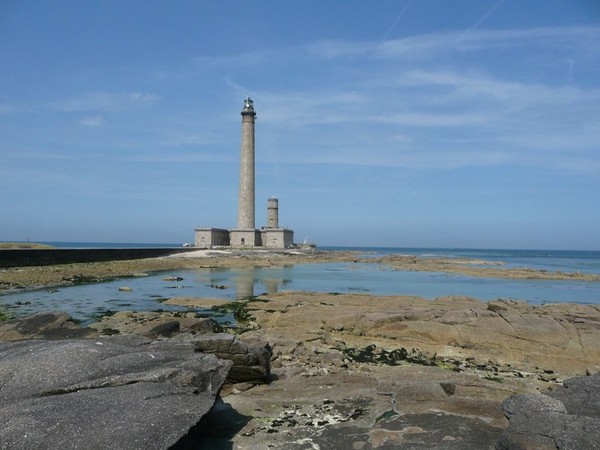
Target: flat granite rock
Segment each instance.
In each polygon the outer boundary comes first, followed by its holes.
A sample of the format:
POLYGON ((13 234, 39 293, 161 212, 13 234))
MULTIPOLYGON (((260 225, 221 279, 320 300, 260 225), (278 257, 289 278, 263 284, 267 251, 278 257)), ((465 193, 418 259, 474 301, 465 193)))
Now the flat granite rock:
POLYGON ((198 442, 198 449, 231 449, 242 450, 265 449, 298 450, 339 450, 436 449, 491 449, 507 423, 500 404, 512 387, 436 367, 360 365, 342 373, 310 376, 296 376, 288 379, 274 380, 268 385, 261 385, 241 393, 224 396, 221 403, 207 415, 207 434, 198 442), (239 425, 239 415, 247 419, 239 425), (455 389, 448 389, 450 383, 455 389))
POLYGON ((64 449, 87 448, 118 449, 163 449, 175 445, 211 408, 232 364, 207 354, 196 353, 193 345, 166 341, 152 342, 136 336, 118 337, 97 340, 21 341, 0 344, 0 449, 60 448, 64 449))
POLYGON ((282 344, 285 338, 292 346, 296 342, 311 342, 311 346, 325 349, 342 345, 359 350, 372 346, 388 351, 415 352, 430 358, 467 363, 474 366, 494 365, 502 377, 512 377, 515 372, 546 382, 556 381, 600 371, 600 308, 596 305, 534 305, 508 300, 485 302, 462 296, 442 297, 432 300, 407 296, 374 296, 363 294, 328 294, 309 292, 280 292, 259 296, 256 301, 247 303, 248 316, 252 318, 254 329, 244 335, 282 344))
POLYGON ((592 376, 574 378, 566 381, 564 386, 545 394, 529 394, 512 396, 503 402, 503 409, 511 425, 500 436, 496 444, 496 450, 507 450, 533 449, 542 450, 581 450, 600 449, 600 373, 592 376))
POLYGON ((139 312, 127 311, 119 311, 112 315, 103 317, 100 321, 89 325, 87 328, 94 330, 101 334, 120 334, 124 335, 133 334, 145 336, 150 338, 165 337, 169 337, 182 332, 191 332, 195 334, 212 333, 216 331, 220 328, 212 319, 199 317, 195 312, 184 313, 164 311, 159 312, 151 311, 143 311, 139 312))
POLYGON ((62 339, 93 338, 99 334, 94 330, 89 328, 83 328, 73 320, 71 316, 64 312, 48 312, 46 313, 37 313, 21 319, 0 322, 0 341, 14 341, 26 339, 48 339, 57 340, 62 339))

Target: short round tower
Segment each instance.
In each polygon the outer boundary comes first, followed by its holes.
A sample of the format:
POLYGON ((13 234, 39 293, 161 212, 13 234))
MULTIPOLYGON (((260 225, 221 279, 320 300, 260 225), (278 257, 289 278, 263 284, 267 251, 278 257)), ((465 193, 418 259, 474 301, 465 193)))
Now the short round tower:
POLYGON ((278 217, 278 198, 269 198, 267 208, 267 223, 266 228, 275 229, 279 228, 278 217))

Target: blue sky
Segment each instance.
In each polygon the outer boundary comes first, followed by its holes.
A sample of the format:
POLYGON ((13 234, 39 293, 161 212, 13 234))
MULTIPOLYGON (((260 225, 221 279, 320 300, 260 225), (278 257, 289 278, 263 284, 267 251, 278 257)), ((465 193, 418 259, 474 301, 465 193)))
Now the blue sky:
POLYGON ((0 0, 0 240, 134 242, 191 242, 195 226, 236 227, 241 109, 246 94, 254 98, 256 111, 257 227, 265 225, 267 197, 279 197, 281 224, 295 229, 297 242, 307 238, 321 245, 584 249, 600 250, 600 4, 597 0, 538 0, 218 1, 44 1, 0 0))

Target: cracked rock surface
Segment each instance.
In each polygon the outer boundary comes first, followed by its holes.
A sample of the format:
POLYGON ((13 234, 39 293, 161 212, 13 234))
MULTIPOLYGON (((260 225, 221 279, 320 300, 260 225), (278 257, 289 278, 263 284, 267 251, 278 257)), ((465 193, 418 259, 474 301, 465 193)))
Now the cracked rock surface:
MULTIPOLYGON (((574 420, 575 408, 587 408, 594 396, 575 392, 569 379, 563 400, 559 385, 571 376, 598 371, 600 323, 597 307, 586 305, 549 305, 538 307, 515 301, 480 302, 467 297, 446 297, 430 301, 413 297, 297 292, 283 292, 262 296, 248 303, 244 339, 252 337, 269 342, 273 352, 271 367, 272 383, 224 396, 222 406, 208 415, 213 436, 204 437, 197 448, 248 450, 265 448, 290 450, 375 449, 493 449, 509 422, 502 407, 504 400, 515 394, 523 394, 525 399, 546 399, 566 412, 548 412, 568 421, 554 424, 553 430, 571 427, 584 436, 583 428, 592 426, 592 417, 574 420), (232 410, 246 420, 231 420, 232 410)), ((577 447, 564 444, 562 448, 581 449, 596 448, 580 440, 577 447)), ((513 436, 536 429, 525 423, 513 436)), ((505 448, 557 448, 526 446, 505 448)))
POLYGON ((566 381, 563 386, 542 395, 530 394, 513 396, 504 401, 503 409, 510 423, 509 427, 501 434, 496 446, 497 450, 514 450, 528 448, 534 448, 540 450, 553 449, 568 449, 577 450, 600 449, 600 373, 592 376, 574 378, 566 381))
POLYGON ((211 408, 232 364, 203 353, 196 353, 193 345, 166 341, 152 342, 140 337, 127 336, 90 340, 34 340, 0 343, 0 423, 0 448, 34 449, 41 448, 164 449, 176 444, 211 408))
POLYGON ((385 366, 370 364, 358 364, 341 373, 325 373, 313 376, 296 375, 289 378, 274 380, 268 385, 257 386, 244 392, 225 396, 221 410, 214 410, 207 416, 213 425, 208 427, 214 436, 204 436, 195 448, 248 450, 265 448, 290 450, 375 449, 491 449, 506 424, 500 405, 502 400, 515 391, 515 386, 508 386, 483 380, 475 376, 451 372, 437 367, 411 366, 385 366), (235 426, 230 414, 233 410, 245 417, 245 421, 235 426), (443 388, 451 382, 455 392, 451 395, 443 388))

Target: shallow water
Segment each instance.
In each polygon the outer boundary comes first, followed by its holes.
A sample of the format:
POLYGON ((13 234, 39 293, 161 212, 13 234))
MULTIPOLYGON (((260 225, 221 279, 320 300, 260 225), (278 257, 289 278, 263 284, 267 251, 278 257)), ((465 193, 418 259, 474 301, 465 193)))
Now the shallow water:
MULTIPOLYGON (((125 278, 108 282, 57 288, 57 290, 39 290, 22 292, 0 296, 0 307, 16 317, 42 311, 60 310, 85 323, 92 322, 111 311, 128 310, 190 310, 186 308, 166 305, 161 300, 174 297, 195 297, 218 298, 231 300, 283 290, 350 293, 366 293, 376 295, 415 295, 431 299, 447 295, 464 295, 486 300, 491 300, 500 298, 522 300, 537 304, 562 302, 600 304, 600 283, 575 281, 521 280, 483 278, 432 272, 408 272, 391 269, 385 265, 358 263, 329 263, 237 269, 203 269, 162 272, 143 277, 125 278), (180 281, 164 281, 165 276, 177 276, 184 279, 180 281), (122 292, 118 289, 124 286, 131 287, 131 292, 122 292)), ((192 309, 202 313, 212 314, 208 309, 192 309)), ((219 319, 226 321, 232 319, 226 316, 219 319)))
POLYGON ((485 249, 460 249, 438 248, 390 248, 372 247, 356 248, 328 247, 333 250, 359 250, 366 256, 376 257, 391 254, 403 254, 434 258, 466 258, 464 259, 498 262, 507 268, 530 268, 543 270, 600 274, 600 251, 548 250, 535 250, 485 249))

